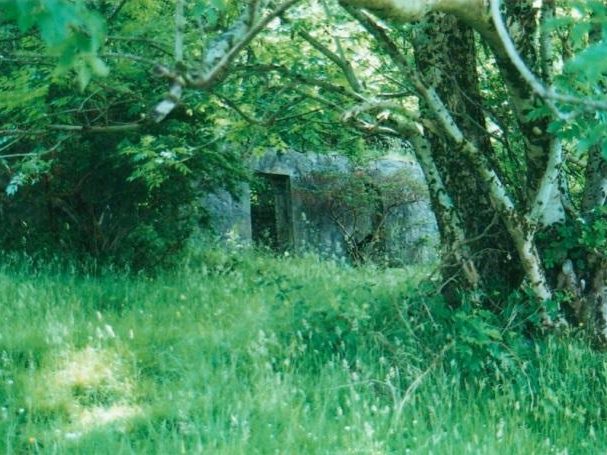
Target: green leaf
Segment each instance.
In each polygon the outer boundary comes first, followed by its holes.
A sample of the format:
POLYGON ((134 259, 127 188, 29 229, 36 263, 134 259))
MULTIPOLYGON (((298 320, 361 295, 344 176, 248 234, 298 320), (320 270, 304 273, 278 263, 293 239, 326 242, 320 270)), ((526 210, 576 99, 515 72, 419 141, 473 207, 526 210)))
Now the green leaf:
POLYGON ((583 51, 577 54, 567 65, 567 70, 580 73, 586 77, 590 82, 594 82, 603 77, 603 73, 607 70, 607 43, 601 42, 588 47, 583 51))
POLYGON ((19 27, 22 32, 26 32, 36 24, 39 18, 40 12, 40 7, 36 5, 37 2, 30 0, 25 0, 21 1, 8 1, 9 5, 11 3, 15 4, 15 7, 17 15, 17 22, 19 27))

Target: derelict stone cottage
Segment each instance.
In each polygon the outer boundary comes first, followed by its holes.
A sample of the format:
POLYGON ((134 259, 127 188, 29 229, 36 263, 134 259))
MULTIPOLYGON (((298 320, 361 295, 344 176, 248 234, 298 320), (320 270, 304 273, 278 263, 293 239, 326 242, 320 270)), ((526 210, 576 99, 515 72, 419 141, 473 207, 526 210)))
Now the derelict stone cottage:
POLYGON ((429 262, 437 256, 438 231, 435 219, 432 213, 422 172, 415 160, 399 155, 386 156, 359 167, 343 156, 309 153, 269 151, 251 164, 256 178, 252 185, 244 185, 240 197, 235 198, 225 191, 220 191, 205 197, 204 205, 210 215, 213 229, 223 238, 266 245, 278 251, 311 251, 356 262, 370 259, 393 265, 429 262))

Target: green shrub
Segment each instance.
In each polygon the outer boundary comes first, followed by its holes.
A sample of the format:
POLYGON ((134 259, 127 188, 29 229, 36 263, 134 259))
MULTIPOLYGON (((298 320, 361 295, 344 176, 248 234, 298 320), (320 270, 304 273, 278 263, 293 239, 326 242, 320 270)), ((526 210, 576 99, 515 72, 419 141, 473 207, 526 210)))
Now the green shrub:
MULTIPOLYGON (((236 182, 246 177, 234 153, 214 149, 190 151, 179 140, 187 140, 187 128, 178 122, 167 125, 168 131, 174 129, 184 132, 178 141, 172 134, 154 136, 136 135, 126 138, 122 136, 91 136, 66 143, 64 150, 40 168, 31 168, 28 175, 22 165, 20 172, 24 180, 16 187, 0 196, 0 208, 4 221, 0 229, 0 249, 50 257, 61 254, 77 258, 91 258, 103 264, 113 263, 137 270, 167 264, 181 251, 194 231, 205 226, 206 215, 200 204, 201 195, 220 185, 232 190, 236 182)), ((0 171, 0 183, 9 188, 16 185, 15 174, 0 171)))

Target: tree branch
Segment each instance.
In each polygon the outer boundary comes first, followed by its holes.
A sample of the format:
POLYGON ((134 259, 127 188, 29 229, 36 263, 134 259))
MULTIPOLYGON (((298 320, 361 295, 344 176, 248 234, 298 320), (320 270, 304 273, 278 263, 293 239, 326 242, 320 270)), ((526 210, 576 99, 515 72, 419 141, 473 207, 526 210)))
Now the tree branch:
POLYGON ((284 66, 275 64, 261 64, 257 65, 246 65, 235 67, 235 71, 245 71, 264 72, 275 71, 295 81, 306 85, 318 87, 331 92, 345 96, 358 101, 366 101, 365 97, 343 86, 332 84, 331 83, 320 79, 314 78, 298 73, 296 73, 284 66))
MULTIPOLYGON (((406 117, 410 122, 420 122, 421 118, 418 112, 410 109, 400 104, 386 101, 370 101, 358 105, 347 111, 344 116, 344 120, 346 121, 350 118, 355 117, 361 113, 372 111, 388 111, 392 113, 398 113, 406 117)), ((421 129, 421 125, 417 128, 421 129)))
POLYGON ((29 130, 21 129, 6 129, 0 130, 0 135, 11 136, 18 136, 41 135, 48 134, 49 130, 54 131, 60 131, 86 133, 114 133, 138 130, 142 126, 141 123, 129 123, 118 125, 94 126, 73 125, 63 124, 52 124, 47 126, 46 129, 33 129, 29 130))
POLYGON ((516 49, 503 21, 500 10, 501 0, 490 0, 492 17, 496 30, 501 41, 508 56, 523 78, 536 94, 545 100, 557 118, 564 120, 568 120, 572 118, 572 114, 561 112, 554 103, 555 101, 573 105, 580 106, 585 110, 595 111, 596 110, 607 110, 607 102, 585 97, 580 97, 563 94, 558 93, 553 86, 547 88, 529 69, 524 62, 516 49))
POLYGON ((110 23, 114 20, 125 5, 126 4, 128 0, 122 0, 119 5, 115 8, 109 17, 108 16, 107 22, 110 23))
POLYGON ((214 94, 220 101, 233 110, 239 115, 246 121, 251 124, 261 126, 269 126, 273 120, 261 120, 253 117, 246 113, 235 103, 229 99, 219 94, 215 93, 214 94))
POLYGON ((338 51, 340 50, 341 56, 336 54, 304 30, 300 30, 298 34, 311 45, 320 52, 341 69, 346 79, 353 90, 357 93, 362 93, 363 89, 361 84, 354 72, 354 70, 350 62, 345 59, 341 46, 336 38, 336 42, 338 47, 338 51))
POLYGON ((156 123, 161 122, 177 105, 180 101, 183 90, 186 86, 202 89, 208 89, 219 82, 229 66, 240 52, 274 19, 301 0, 287 0, 258 22, 257 17, 260 11, 260 5, 258 1, 254 0, 248 6, 233 26, 211 43, 204 54, 202 63, 197 74, 184 72, 178 67, 176 72, 165 69, 160 72, 166 77, 172 79, 172 85, 164 100, 157 104, 151 114, 156 123))
POLYGON ((155 68, 158 64, 157 62, 137 55, 128 53, 123 53, 107 52, 100 55, 101 57, 108 58, 125 59, 134 61, 148 65, 155 68))
POLYGON ((439 12, 453 14, 470 23, 479 22, 483 20, 485 16, 485 0, 370 0, 340 0, 342 4, 359 9, 363 8, 373 12, 382 18, 404 23, 420 20, 427 14, 433 12, 439 12))
POLYGON ((140 37, 125 37, 112 35, 107 38, 110 41, 118 41, 135 42, 139 42, 147 45, 170 57, 175 57, 170 51, 166 49, 160 44, 154 40, 140 37))
MULTIPOLYGON (((555 194, 561 196, 559 185, 563 160, 562 145, 560 139, 554 137, 551 141, 548 159, 546 164, 546 168, 542 176, 540 183, 533 201, 526 216, 531 225, 535 227, 539 223, 545 226, 556 222, 564 220, 564 213, 548 216, 549 210, 554 209, 550 203, 555 194)), ((562 210, 562 203, 556 208, 562 210)))

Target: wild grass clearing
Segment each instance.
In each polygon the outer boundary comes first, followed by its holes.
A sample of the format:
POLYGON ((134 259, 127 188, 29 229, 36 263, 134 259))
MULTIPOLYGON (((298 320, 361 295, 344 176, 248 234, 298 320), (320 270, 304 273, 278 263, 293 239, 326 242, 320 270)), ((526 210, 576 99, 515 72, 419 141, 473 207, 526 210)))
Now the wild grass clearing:
POLYGON ((125 275, 113 270, 94 275, 60 266, 34 267, 23 261, 4 266, 0 273, 0 453, 174 454, 179 453, 247 454, 532 453, 604 453, 607 449, 607 370, 604 355, 566 336, 533 340, 525 335, 514 303, 496 317, 481 312, 471 318, 446 307, 425 283, 429 270, 416 268, 383 270, 372 267, 355 268, 310 257, 277 258, 257 253, 212 251, 193 258, 180 269, 153 277, 125 275))

